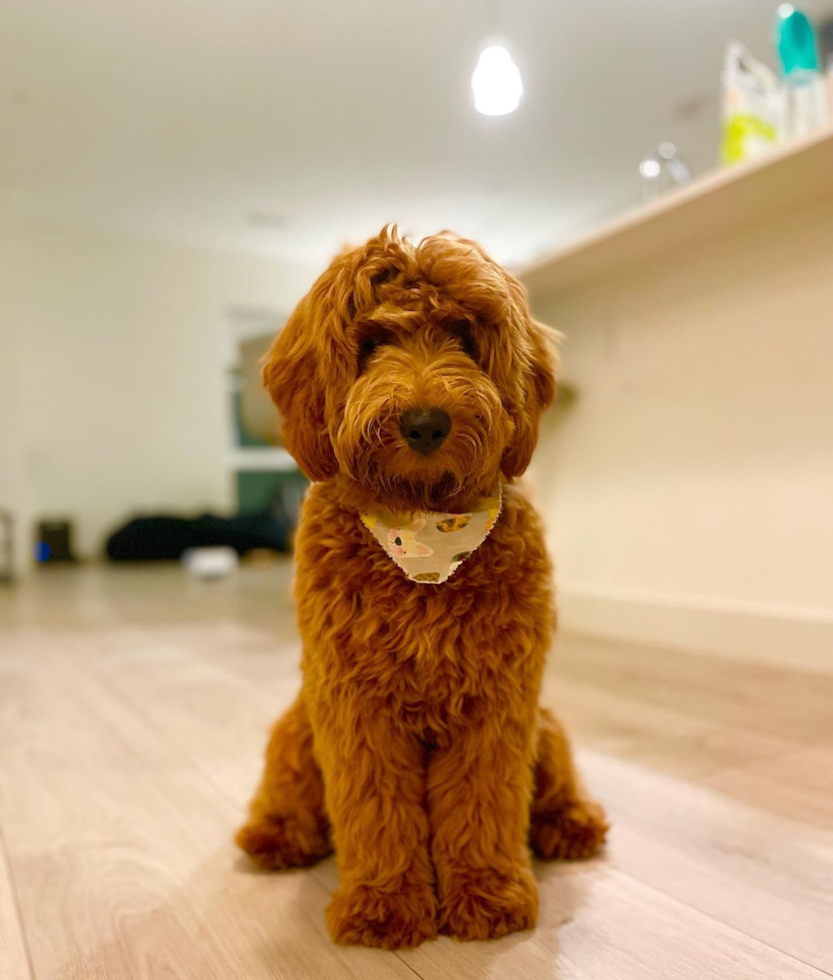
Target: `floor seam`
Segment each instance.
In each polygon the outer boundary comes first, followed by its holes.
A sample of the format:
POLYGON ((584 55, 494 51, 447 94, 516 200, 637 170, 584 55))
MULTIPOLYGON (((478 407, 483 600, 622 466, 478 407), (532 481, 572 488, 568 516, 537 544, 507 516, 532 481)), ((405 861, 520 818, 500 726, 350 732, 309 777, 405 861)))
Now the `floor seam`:
POLYGON ((424 975, 420 973, 416 970, 402 957, 398 951, 393 951, 395 955, 399 962, 400 962, 416 976, 420 978, 420 980, 424 980, 424 975))
POLYGON ((731 923, 678 896, 667 891, 652 882, 648 881, 631 871, 625 870, 612 861, 610 866, 614 872, 637 882, 652 891, 707 918, 713 922, 748 938, 780 954, 817 972, 821 977, 831 977, 833 973, 824 968, 780 948, 741 927, 731 923))
POLYGON ((4 864, 16 920, 29 973, 30 980, 37 980, 30 944, 21 906, 8 843, 4 831, 0 827, 0 859, 4 864))

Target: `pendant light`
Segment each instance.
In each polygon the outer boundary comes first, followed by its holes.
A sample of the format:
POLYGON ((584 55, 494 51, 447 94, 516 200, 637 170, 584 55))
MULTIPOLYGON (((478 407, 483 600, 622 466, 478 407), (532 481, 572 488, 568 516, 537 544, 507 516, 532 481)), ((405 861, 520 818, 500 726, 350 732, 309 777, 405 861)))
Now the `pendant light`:
POLYGON ((482 114, 490 116, 500 116, 508 114, 517 109, 524 91, 520 71, 506 48, 497 44, 492 44, 482 49, 471 79, 475 108, 482 114))

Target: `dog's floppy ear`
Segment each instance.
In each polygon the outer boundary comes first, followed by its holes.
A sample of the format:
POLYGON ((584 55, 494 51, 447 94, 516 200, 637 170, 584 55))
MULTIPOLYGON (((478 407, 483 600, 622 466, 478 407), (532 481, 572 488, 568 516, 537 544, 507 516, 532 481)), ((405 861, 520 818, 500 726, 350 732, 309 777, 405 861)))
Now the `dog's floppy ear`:
POLYGON ((308 294, 299 304, 277 336, 263 360, 263 382, 281 414, 283 422, 282 434, 285 445, 304 473, 312 480, 323 480, 335 474, 338 468, 328 432, 325 405, 325 388, 320 375, 321 368, 315 345, 316 325, 312 320, 315 309, 312 294, 308 294))
POLYGON ((502 458, 502 469, 507 480, 519 476, 527 469, 537 442, 540 416, 552 402, 555 396, 556 342, 559 336, 556 332, 532 320, 525 308, 525 301, 519 311, 522 326, 519 333, 517 348, 514 352, 516 368, 520 375, 521 392, 517 403, 509 408, 515 425, 513 437, 502 458))
POLYGON ((311 480, 324 480, 336 474, 338 466, 328 428, 329 422, 337 426, 346 393, 355 376, 356 356, 349 337, 349 327, 358 311, 374 306, 374 286, 406 261, 408 253, 393 225, 361 248, 347 249, 335 258, 298 305, 263 360, 263 380, 283 419, 283 436, 286 447, 311 480))

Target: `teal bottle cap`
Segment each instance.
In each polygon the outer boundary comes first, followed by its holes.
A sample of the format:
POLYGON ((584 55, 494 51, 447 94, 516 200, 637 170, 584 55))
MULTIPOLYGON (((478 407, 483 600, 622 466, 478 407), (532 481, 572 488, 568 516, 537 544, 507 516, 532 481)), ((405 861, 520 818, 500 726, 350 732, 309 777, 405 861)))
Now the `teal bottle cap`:
POLYGON ((776 26, 776 44, 784 76, 796 71, 804 70, 819 71, 819 63, 815 33, 809 20, 803 12, 785 3, 778 7, 776 26))

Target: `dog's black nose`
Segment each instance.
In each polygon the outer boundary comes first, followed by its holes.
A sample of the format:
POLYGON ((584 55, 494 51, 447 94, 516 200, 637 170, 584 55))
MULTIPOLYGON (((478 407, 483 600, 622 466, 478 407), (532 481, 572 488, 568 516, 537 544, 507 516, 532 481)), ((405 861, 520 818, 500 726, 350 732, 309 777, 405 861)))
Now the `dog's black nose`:
POLYGON ((437 450, 445 440, 451 430, 451 421, 449 416, 444 410, 437 408, 429 409, 413 409, 405 411, 402 415, 400 421, 400 429, 404 439, 412 449, 426 456, 437 450))

